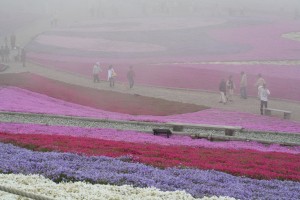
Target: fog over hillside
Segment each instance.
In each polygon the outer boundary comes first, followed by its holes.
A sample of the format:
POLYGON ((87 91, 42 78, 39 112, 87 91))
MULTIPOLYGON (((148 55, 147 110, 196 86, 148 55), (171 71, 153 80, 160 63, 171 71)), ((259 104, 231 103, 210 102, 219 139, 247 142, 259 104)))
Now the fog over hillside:
POLYGON ((0 10, 3 12, 31 12, 50 15, 57 14, 75 14, 75 16, 92 15, 100 17, 139 17, 151 15, 189 15, 193 14, 204 15, 234 15, 239 13, 244 15, 267 14, 277 14, 291 16, 300 11, 300 0, 215 0, 151 0, 153 1, 145 0, 66 0, 62 1, 58 0, 0 0, 0 10))

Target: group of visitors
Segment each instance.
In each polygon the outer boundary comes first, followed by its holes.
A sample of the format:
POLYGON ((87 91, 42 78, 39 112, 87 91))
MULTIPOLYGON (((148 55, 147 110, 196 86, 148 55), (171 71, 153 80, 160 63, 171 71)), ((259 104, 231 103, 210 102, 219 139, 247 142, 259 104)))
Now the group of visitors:
POLYGON ((232 78, 231 74, 226 82, 225 79, 222 79, 219 85, 220 97, 220 99, 219 103, 221 103, 225 104, 229 101, 233 102, 233 92, 235 88, 234 82, 233 82, 232 78))
POLYGON ((1 58, 1 62, 6 63, 10 62, 10 58, 11 50, 17 49, 16 48, 16 36, 15 34, 11 34, 10 39, 10 48, 8 43, 8 39, 7 35, 4 39, 4 44, 1 46, 0 51, 1 58))
POLYGON ((0 52, 1 58, 1 62, 4 63, 8 63, 10 60, 10 50, 8 46, 7 45, 5 46, 1 46, 0 52))
MULTIPOLYGON (((233 95, 235 87, 235 85, 232 79, 232 75, 231 74, 226 82, 225 79, 222 79, 219 85, 220 96, 220 100, 219 103, 221 103, 225 104, 228 102, 232 102, 233 100, 233 95)), ((264 113, 264 109, 268 107, 268 97, 270 94, 269 88, 268 90, 266 86, 266 82, 260 73, 258 76, 255 86, 257 89, 258 93, 258 97, 260 101, 260 112, 262 116, 264 113)), ((247 91, 247 77, 246 73, 243 71, 241 72, 240 85, 240 98, 242 99, 246 99, 248 98, 247 91)))
MULTIPOLYGON (((117 76, 117 74, 114 69, 112 65, 109 65, 108 69, 107 70, 107 81, 109 82, 109 86, 112 87, 116 86, 115 85, 115 81, 117 76)), ((93 67, 92 74, 93 72, 93 82, 95 83, 100 82, 99 76, 102 71, 102 69, 99 62, 96 62, 94 66, 93 67)), ((132 66, 130 66, 128 71, 127 74, 127 78, 130 90, 132 87, 133 89, 134 83, 135 73, 132 66)))
POLYGON ((12 61, 18 61, 22 62, 24 68, 26 64, 26 52, 24 48, 20 48, 20 47, 16 45, 16 35, 14 34, 13 33, 10 37, 10 46, 8 43, 8 37, 5 37, 4 39, 4 43, 0 48, 0 54, 1 60, 0 62, 4 63, 8 63, 12 61))

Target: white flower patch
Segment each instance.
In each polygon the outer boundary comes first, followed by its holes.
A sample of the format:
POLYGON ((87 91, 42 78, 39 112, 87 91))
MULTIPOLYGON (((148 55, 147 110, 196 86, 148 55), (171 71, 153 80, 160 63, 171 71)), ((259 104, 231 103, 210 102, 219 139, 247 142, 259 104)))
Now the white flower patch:
MULTIPOLYGON (((196 199, 189 194, 183 191, 175 191, 171 192, 169 191, 165 192, 155 188, 138 188, 127 185, 121 186, 104 185, 96 184, 95 185, 87 183, 82 182, 68 183, 61 183, 57 184, 50 180, 38 175, 29 175, 31 176, 8 174, 0 174, 0 186, 8 187, 37 195, 45 196, 46 197, 55 199, 74 200, 89 200, 93 199, 102 200, 141 200, 139 199, 152 200, 192 200, 196 199)), ((0 200, 26 200, 29 198, 22 197, 4 192, 0 191, 0 200)), ((206 197, 202 200, 234 200, 234 198, 226 197, 206 197)))

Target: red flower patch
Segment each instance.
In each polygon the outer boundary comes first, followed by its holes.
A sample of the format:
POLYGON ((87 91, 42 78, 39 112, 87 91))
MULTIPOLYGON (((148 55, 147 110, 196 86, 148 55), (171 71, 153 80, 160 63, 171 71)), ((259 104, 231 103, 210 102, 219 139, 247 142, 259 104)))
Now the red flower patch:
POLYGON ((262 152, 251 150, 239 150, 217 149, 202 148, 183 146, 166 146, 154 144, 141 144, 97 139, 80 137, 31 134, 12 134, 0 133, 0 142, 11 143, 16 145, 38 151, 53 151, 79 153, 91 156, 91 155, 117 157, 131 155, 134 161, 143 163, 163 168, 170 167, 187 167, 211 170, 211 169, 221 171, 235 175, 241 176, 245 176, 258 179, 275 179, 300 181, 300 154, 295 155, 286 153, 271 152, 262 152))

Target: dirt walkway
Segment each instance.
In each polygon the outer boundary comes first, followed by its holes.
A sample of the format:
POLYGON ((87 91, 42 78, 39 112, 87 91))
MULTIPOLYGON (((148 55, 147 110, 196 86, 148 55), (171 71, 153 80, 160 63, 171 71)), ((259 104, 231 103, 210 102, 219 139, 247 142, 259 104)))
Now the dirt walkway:
MULTIPOLYGON (((127 84, 123 83, 117 82, 115 88, 110 88, 108 82, 102 81, 99 83, 93 83, 92 80, 78 74, 61 71, 43 67, 35 64, 28 63, 26 68, 22 67, 20 63, 12 63, 10 68, 4 73, 14 73, 23 72, 27 71, 33 73, 53 79, 76 85, 78 85, 104 90, 112 90, 117 92, 126 93, 159 98, 169 100, 187 103, 191 103, 199 105, 203 105, 208 106, 214 108, 220 108, 228 110, 246 112, 250 113, 259 114, 259 102, 257 98, 253 98, 251 97, 246 100, 238 98, 240 96, 234 96, 234 101, 229 103, 225 105, 219 103, 219 93, 208 92, 196 90, 187 90, 155 87, 139 85, 135 85, 134 89, 129 89, 127 84)), ((269 107, 286 110, 292 111, 292 120, 300 121, 300 102, 295 102, 280 100, 275 100, 271 99, 269 103, 269 107)), ((283 117, 283 113, 274 114, 279 117, 283 117)))
MULTIPOLYGON (((217 93, 194 90, 188 90, 164 88, 136 85, 131 91, 126 84, 121 83, 117 83, 115 88, 111 89, 106 81, 96 84, 92 82, 92 80, 80 75, 67 72, 50 69, 37 65, 28 63, 27 67, 23 68, 20 63, 10 63, 10 68, 3 73, 15 73, 27 71, 61 81, 73 84, 78 85, 105 90, 113 90, 119 92, 153 97, 181 102, 208 106, 214 108, 220 108, 230 110, 259 114, 259 102, 257 98, 249 98, 246 100, 240 99, 239 96, 234 96, 234 102, 224 105, 219 103, 219 94, 217 93)), ((20 44, 25 45, 37 34, 49 29, 49 25, 46 25, 46 19, 34 23, 31 27, 18 32, 20 44)), ((280 100, 275 100, 271 99, 269 103, 269 107, 292 111, 292 120, 300 121, 300 102, 296 102, 280 100)), ((276 116, 282 117, 282 112, 276 116)))

